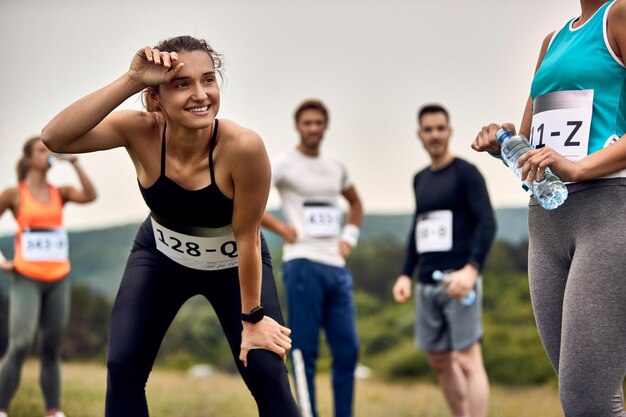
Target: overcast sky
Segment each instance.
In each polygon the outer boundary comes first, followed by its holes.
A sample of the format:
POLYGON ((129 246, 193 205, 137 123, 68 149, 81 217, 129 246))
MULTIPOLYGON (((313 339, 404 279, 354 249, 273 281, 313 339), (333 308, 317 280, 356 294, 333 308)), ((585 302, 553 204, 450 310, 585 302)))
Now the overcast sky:
MULTIPOLYGON (((260 133, 271 157, 298 143, 291 116, 295 107, 303 98, 318 97, 330 108, 331 122, 322 148, 343 158, 369 213, 403 213, 413 211, 412 175, 427 164, 427 156, 415 136, 415 111, 426 102, 440 102, 450 109, 454 134, 451 145, 453 153, 477 165, 486 178, 494 207, 523 206, 528 200, 511 171, 485 154, 474 153, 469 146, 481 126, 487 122, 520 121, 541 42, 548 33, 579 13, 579 2, 574 0, 428 0, 333 0, 195 1, 65 0, 45 2, 37 0, 0 0, 0 40, 2 47, 0 110, 0 190, 16 184, 14 167, 24 140, 36 134, 64 106, 115 79, 126 70, 136 49, 165 38, 185 34, 207 39, 226 59, 220 118, 231 119, 260 133)), ((65 223, 71 228, 86 228, 140 221, 148 212, 139 194, 132 164, 123 149, 84 155, 80 158, 98 188, 99 199, 89 206, 67 206, 65 223)), ((78 183, 69 166, 54 166, 49 179, 56 184, 78 183)), ((0 234, 15 230, 15 224, 9 212, 0 219, 0 234)), ((134 96, 123 107, 140 109, 140 103, 134 96)), ((277 193, 272 193, 268 207, 278 206, 277 193)))

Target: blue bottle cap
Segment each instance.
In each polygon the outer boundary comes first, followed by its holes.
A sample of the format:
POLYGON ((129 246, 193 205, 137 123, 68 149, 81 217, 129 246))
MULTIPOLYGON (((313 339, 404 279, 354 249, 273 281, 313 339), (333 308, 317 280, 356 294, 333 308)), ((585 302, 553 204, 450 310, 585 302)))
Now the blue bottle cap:
POLYGON ((512 133, 501 128, 497 131, 496 136, 499 142, 501 143, 506 139, 512 136, 511 134, 512 133))
POLYGON ((461 301, 462 304, 467 306, 472 304, 475 301, 476 297, 476 292, 477 291, 473 290, 465 296, 461 301))
POLYGON ((439 281, 443 280, 444 276, 444 273, 440 270, 434 270, 431 276, 433 280, 438 281, 439 281))

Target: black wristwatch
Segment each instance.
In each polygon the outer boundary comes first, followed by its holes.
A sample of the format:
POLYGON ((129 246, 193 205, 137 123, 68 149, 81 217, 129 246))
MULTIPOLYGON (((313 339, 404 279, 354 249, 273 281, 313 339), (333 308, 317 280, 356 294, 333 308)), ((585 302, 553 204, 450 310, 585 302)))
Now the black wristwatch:
POLYGON ((249 311, 251 312, 247 314, 245 313, 241 313, 241 320, 247 322, 255 324, 256 323, 260 322, 264 317, 265 316, 263 307, 264 306, 260 305, 249 311))

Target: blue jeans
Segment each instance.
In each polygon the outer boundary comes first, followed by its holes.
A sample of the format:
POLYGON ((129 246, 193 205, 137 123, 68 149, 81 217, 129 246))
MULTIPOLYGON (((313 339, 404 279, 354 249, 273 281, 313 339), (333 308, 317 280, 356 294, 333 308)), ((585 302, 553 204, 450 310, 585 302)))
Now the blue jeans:
POLYGON ((283 272, 288 304, 288 320, 292 333, 292 349, 298 349, 302 352, 305 368, 310 401, 314 417, 318 417, 315 402, 314 376, 318 352, 320 327, 324 328, 333 359, 332 372, 335 417, 353 417, 354 372, 358 358, 359 344, 356 328, 352 277, 346 268, 330 266, 304 259, 294 259, 283 264, 283 272))

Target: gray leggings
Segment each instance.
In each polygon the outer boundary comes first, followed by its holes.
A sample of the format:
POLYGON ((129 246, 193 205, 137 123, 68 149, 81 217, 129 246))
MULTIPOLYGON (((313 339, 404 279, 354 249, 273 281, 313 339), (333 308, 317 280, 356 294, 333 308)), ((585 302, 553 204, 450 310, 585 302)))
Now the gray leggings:
POLYGON ((529 278, 532 303, 540 336, 550 360, 559 377, 559 393, 565 417, 625 417, 622 387, 626 372, 626 213, 626 179, 605 179, 570 185, 570 195, 563 206, 551 212, 531 203, 529 210, 529 278))
POLYGON ((22 365, 27 354, 31 348, 38 327, 40 331, 41 351, 41 365, 40 382, 47 409, 60 408, 60 351, 62 334, 68 318, 69 312, 70 285, 67 279, 54 282, 46 282, 34 280, 15 273, 10 293, 9 330, 9 341, 7 351, 0 372, 0 409, 7 409, 11 399, 19 384, 22 365))

